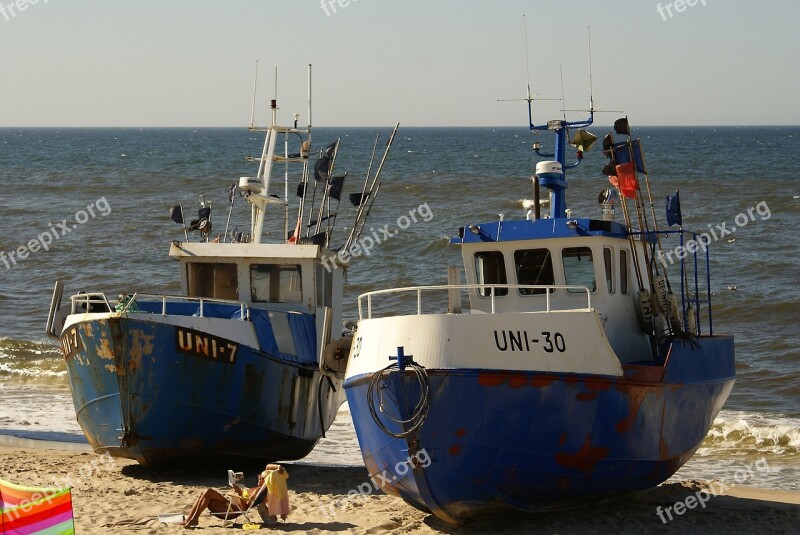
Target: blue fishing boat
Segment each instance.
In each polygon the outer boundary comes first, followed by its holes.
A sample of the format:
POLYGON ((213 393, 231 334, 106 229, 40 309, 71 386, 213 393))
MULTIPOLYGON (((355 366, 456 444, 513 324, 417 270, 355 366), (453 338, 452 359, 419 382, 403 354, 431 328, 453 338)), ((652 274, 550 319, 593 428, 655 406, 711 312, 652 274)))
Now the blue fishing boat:
MULTIPOLYGON (((171 210, 171 220, 183 225, 182 240, 172 240, 168 254, 179 262, 182 295, 151 295, 130 291, 114 299, 101 292, 79 292, 62 306, 63 283, 56 282, 46 332, 61 341, 78 422, 95 452, 133 459, 143 464, 219 461, 246 458, 293 460, 305 457, 325 434, 344 399, 342 384, 351 337, 341 331, 343 270, 323 267, 336 253, 329 248, 345 177, 333 175, 339 141, 323 148, 314 163, 311 141, 311 72, 309 67, 308 125, 298 127, 299 114, 295 114, 293 127, 277 125, 277 101, 271 100, 272 125, 263 130, 265 138, 255 177, 242 177, 229 188, 228 223, 237 198, 243 198, 251 219, 248 231, 213 234, 212 205, 203 200, 196 219, 186 222, 181 204, 171 210), (271 193, 270 185, 282 177, 282 196, 271 193), (283 217, 265 219, 270 207, 283 217), (271 243, 261 241, 267 232, 278 239, 271 243)), ((374 177, 368 171, 353 228, 362 228, 377 193, 380 171, 390 148, 393 132, 374 177)), ((359 238, 351 232, 349 241, 359 238)))
MULTIPOLYGON (((576 217, 567 206, 567 171, 578 165, 597 138, 586 130, 594 121, 593 105, 587 119, 530 124, 531 130, 553 134, 555 150, 547 155, 538 142, 532 148, 542 160, 535 164, 532 208, 524 218, 465 223, 451 243, 460 247, 464 267, 451 269, 448 285, 408 287, 370 292, 358 297, 359 319, 344 384, 363 459, 375 483, 387 493, 453 524, 511 509, 534 512, 594 503, 609 497, 656 486, 674 474, 696 452, 730 392, 735 380, 733 337, 713 330, 707 236, 657 225, 641 141, 632 136, 627 118, 620 119, 602 143, 608 162, 602 170, 612 185, 601 190, 597 217, 576 217), (540 190, 549 192, 549 214, 541 214, 540 190), (577 148, 577 161, 567 161, 568 142, 577 148), (675 257, 665 253, 666 243, 679 243, 675 257)), ((668 197, 668 223, 682 224, 677 194, 668 197)))

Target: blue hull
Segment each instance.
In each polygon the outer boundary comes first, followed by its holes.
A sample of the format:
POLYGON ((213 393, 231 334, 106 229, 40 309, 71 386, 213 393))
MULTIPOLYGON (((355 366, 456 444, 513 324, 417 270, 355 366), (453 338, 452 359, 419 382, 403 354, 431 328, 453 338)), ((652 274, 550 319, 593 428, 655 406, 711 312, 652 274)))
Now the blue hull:
MULTIPOLYGON (((374 479, 385 491, 452 524, 508 508, 536 511, 564 508, 654 486, 669 478, 694 454, 730 393, 735 377, 732 337, 701 337, 698 347, 675 341, 665 365, 646 364, 625 366, 625 377, 476 370, 430 370, 430 411, 422 427, 404 440, 390 437, 373 420, 367 399, 370 375, 352 377, 344 383, 364 461, 374 479)), ((386 412, 378 415, 391 432, 400 433, 403 429, 388 418, 408 419, 420 397, 419 385, 408 370, 401 380, 396 371, 378 382, 386 412)))
MULTIPOLYGON (((211 337, 207 358, 180 349, 180 342, 188 345, 188 338, 179 340, 179 328, 162 322, 122 317, 111 318, 80 323, 66 331, 64 338, 76 341, 67 345, 67 365, 78 422, 95 451, 133 459, 143 464, 180 461, 199 462, 249 458, 264 460, 288 460, 302 458, 310 452, 332 421, 342 400, 320 377, 319 370, 314 366, 293 362, 239 343, 235 353, 224 348, 222 338, 211 337)), ((341 383, 334 380, 338 392, 341 383)))

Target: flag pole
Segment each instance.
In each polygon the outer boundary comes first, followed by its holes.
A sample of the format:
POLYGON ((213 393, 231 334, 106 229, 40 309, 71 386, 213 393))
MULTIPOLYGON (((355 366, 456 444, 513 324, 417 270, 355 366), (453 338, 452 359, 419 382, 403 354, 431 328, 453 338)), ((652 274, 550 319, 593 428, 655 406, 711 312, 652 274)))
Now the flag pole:
POLYGON ((229 189, 228 193, 229 195, 229 213, 227 218, 225 232, 223 236, 222 242, 225 243, 227 239, 228 235, 229 226, 232 214, 233 207, 235 198, 235 190, 238 183, 234 182, 229 189))

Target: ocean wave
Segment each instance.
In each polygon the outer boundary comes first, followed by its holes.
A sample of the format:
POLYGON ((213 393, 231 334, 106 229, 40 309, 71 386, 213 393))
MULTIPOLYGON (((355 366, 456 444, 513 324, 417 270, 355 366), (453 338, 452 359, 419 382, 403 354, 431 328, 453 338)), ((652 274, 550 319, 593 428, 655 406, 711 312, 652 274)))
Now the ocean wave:
POLYGON ((712 451, 716 454, 724 452, 754 454, 768 454, 784 456, 795 456, 800 454, 800 420, 783 416, 739 411, 723 411, 717 418, 704 441, 699 454, 707 453, 712 451))
POLYGON ((34 341, 22 340, 6 337, 0 337, 0 379, 14 383, 41 382, 45 384, 61 385, 67 375, 65 362, 57 346, 45 341, 34 341))

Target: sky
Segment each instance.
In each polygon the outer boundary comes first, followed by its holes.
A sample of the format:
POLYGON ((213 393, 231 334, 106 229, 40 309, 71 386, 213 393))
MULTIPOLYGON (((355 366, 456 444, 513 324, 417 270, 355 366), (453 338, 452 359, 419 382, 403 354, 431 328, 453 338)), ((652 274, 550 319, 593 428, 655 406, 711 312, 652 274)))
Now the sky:
MULTIPOLYGON (((781 0, 672 0, 660 3, 649 0, 500 0, 479 2, 468 0, 148 0, 0 0, 0 127, 173 126, 245 126, 250 122, 255 66, 258 60, 257 123, 265 124, 278 73, 278 105, 285 118, 299 112, 306 122, 307 64, 313 64, 313 122, 315 126, 383 126, 399 122, 406 126, 526 126, 525 103, 497 100, 523 98, 529 75, 532 91, 543 98, 562 98, 562 84, 566 109, 588 108, 590 94, 588 36, 591 27, 594 103, 599 109, 624 111, 636 125, 800 125, 797 21, 800 17, 800 2, 781 0), (527 69, 524 29, 528 32, 527 69)), ((550 120, 561 116, 561 101, 535 102, 535 116, 550 120)))

